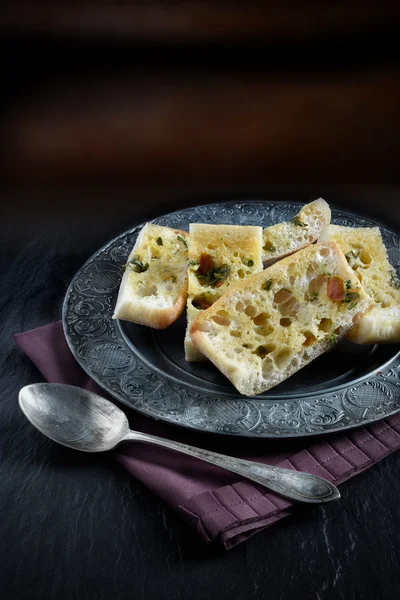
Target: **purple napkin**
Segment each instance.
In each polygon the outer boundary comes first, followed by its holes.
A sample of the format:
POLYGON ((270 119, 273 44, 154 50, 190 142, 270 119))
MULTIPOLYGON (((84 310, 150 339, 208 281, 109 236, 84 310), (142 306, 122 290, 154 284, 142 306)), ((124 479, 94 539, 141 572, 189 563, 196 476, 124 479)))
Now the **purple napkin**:
MULTIPOLYGON (((133 475, 162 498, 197 530, 198 534, 208 543, 222 543, 225 548, 231 548, 289 514, 294 504, 257 485, 216 467, 171 451, 142 444, 125 444, 116 454, 117 460, 133 475)), ((259 456, 240 456, 268 464, 272 464, 316 474, 338 484, 361 472, 400 447, 400 413, 383 421, 322 440, 304 440, 303 448, 294 452, 279 453, 269 450, 267 441, 264 450, 259 456)), ((14 336, 16 343, 34 363, 48 381, 71 384, 95 391, 104 396, 108 396, 83 371, 72 356, 65 340, 61 321, 14 336)), ((158 422, 136 413, 132 424, 135 429, 171 438, 189 440, 188 433, 158 422)), ((231 440, 224 453, 236 453, 246 446, 245 440, 234 440, 234 449, 231 440)), ((206 446, 207 438, 200 438, 198 445, 206 446)))

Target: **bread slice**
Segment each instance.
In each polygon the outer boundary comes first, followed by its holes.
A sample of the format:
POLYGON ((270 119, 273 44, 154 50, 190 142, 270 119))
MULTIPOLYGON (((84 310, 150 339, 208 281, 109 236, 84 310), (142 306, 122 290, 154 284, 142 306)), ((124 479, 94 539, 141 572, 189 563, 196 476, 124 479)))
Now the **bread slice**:
POLYGON ((303 207, 298 214, 289 221, 281 223, 268 227, 263 230, 263 254, 262 259, 265 267, 270 265, 278 260, 295 252, 317 241, 322 230, 329 225, 331 218, 331 211, 329 206, 325 200, 319 198, 303 207))
POLYGON ((194 318, 224 294, 233 284, 263 269, 261 256, 262 248, 262 228, 258 226, 245 226, 194 224, 190 224, 189 233, 189 268, 187 318, 188 324, 185 339, 185 357, 188 362, 198 362, 206 360, 204 356, 194 345, 190 337, 189 331, 194 318))
POLYGON ((350 331, 348 336, 353 342, 367 344, 378 343, 400 343, 400 283, 392 266, 389 261, 386 248, 384 244, 378 227, 368 228, 356 228, 331 225, 322 232, 320 240, 336 242, 342 249, 351 268, 377 305, 356 324, 350 331))
POLYGON ((134 247, 129 256, 121 282, 113 318, 129 321, 158 329, 164 329, 174 322, 181 314, 185 306, 187 295, 187 267, 188 263, 187 232, 146 223, 138 236, 134 247))
POLYGON ((312 361, 328 349, 345 334, 370 306, 371 299, 362 287, 354 272, 348 265, 344 254, 335 243, 318 244, 308 247, 276 263, 261 273, 252 276, 235 286, 209 308, 198 315, 191 328, 191 336, 194 343, 230 380, 240 393, 251 396, 265 391, 275 386, 312 361))

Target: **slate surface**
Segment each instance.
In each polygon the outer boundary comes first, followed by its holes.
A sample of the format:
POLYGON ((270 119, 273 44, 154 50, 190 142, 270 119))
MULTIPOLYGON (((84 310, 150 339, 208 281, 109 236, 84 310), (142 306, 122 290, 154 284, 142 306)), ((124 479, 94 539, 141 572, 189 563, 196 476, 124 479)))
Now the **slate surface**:
MULTIPOLYGON (((123 471, 110 457, 81 455, 58 446, 37 433, 23 417, 17 406, 17 392, 24 384, 42 380, 41 376, 13 343, 11 334, 59 319, 64 292, 73 274, 94 250, 118 232, 157 214, 157 203, 133 206, 126 200, 115 218, 108 218, 105 211, 88 218, 75 219, 73 213, 48 220, 43 213, 29 220, 8 205, 8 220, 3 220, 0 253, 1 383, 0 444, 0 597, 7 599, 47 600, 102 599, 172 599, 176 600, 217 598, 238 600, 251 598, 337 600, 396 599, 400 593, 400 453, 393 455, 341 487, 341 502, 321 508, 300 507, 293 516, 228 552, 208 547, 160 501, 123 471)), ((399 206, 393 201, 384 204, 384 195, 380 194, 379 211, 385 212, 392 227, 399 223, 399 206)), ((184 205, 181 199, 166 209, 171 210, 184 205)), ((350 208, 343 200, 336 205, 350 208)))

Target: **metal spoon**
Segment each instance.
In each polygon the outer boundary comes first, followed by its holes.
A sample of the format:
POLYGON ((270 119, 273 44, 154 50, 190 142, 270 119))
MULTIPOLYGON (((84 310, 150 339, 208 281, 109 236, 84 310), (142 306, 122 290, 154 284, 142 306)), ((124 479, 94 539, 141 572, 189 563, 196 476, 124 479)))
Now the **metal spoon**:
POLYGON ((339 490, 331 483, 317 476, 240 459, 193 447, 189 445, 139 432, 131 431, 125 413, 111 402, 96 394, 80 388, 63 384, 40 383, 26 386, 21 389, 19 395, 19 406, 26 417, 39 431, 51 439, 67 447, 87 452, 101 452, 113 449, 121 442, 129 441, 144 442, 174 450, 218 466, 251 480, 281 495, 296 501, 311 503, 322 503, 341 498, 339 490))

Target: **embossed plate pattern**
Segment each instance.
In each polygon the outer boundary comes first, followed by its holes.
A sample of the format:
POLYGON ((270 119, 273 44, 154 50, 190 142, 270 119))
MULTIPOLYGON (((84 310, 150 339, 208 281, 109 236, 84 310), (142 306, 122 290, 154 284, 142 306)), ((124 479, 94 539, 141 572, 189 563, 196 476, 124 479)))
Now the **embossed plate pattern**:
MULTIPOLYGON (((121 270, 142 226, 140 225, 110 241, 87 261, 73 279, 67 291, 63 308, 63 322, 66 339, 73 354, 85 371, 102 387, 117 399, 140 412, 157 419, 201 431, 259 438, 308 436, 352 428, 380 419, 400 410, 400 363, 398 346, 364 347, 352 345, 338 346, 334 360, 321 357, 279 386, 260 396, 249 398, 241 396, 212 365, 187 365, 183 359, 183 320, 161 332, 111 319, 121 277, 121 270)), ((289 219, 302 207, 299 203, 247 201, 243 202, 211 204, 182 210, 154 219, 157 224, 187 230, 190 222, 220 223, 265 226, 289 219)), ((400 235, 380 225, 390 260, 400 274, 400 235)), ((375 226, 374 222, 345 212, 333 211, 332 221, 337 224, 353 226, 375 226)))

